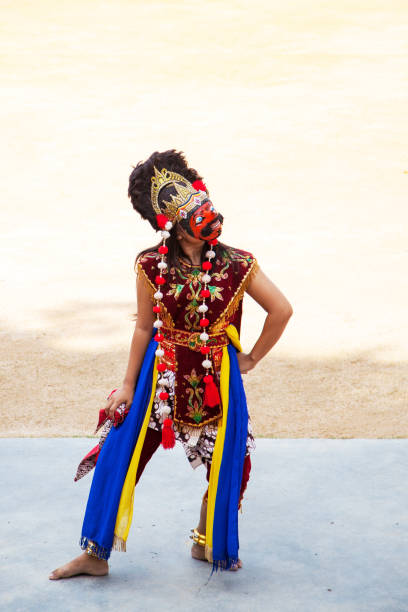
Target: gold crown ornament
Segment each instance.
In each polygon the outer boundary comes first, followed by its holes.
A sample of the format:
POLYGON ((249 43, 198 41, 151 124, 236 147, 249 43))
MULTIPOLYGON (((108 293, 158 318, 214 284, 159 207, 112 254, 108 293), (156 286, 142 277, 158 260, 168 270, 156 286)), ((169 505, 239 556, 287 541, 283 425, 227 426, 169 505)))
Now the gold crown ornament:
POLYGON ((152 206, 156 214, 163 214, 172 222, 177 218, 186 218, 189 212, 201 204, 204 199, 208 197, 206 192, 195 188, 188 180, 179 174, 163 168, 160 173, 155 166, 154 169, 155 174, 151 178, 152 185, 151 188, 151 198, 152 206), (163 201, 165 208, 161 209, 158 202, 159 192, 168 185, 172 185, 176 191, 176 195, 172 194, 170 202, 163 201))

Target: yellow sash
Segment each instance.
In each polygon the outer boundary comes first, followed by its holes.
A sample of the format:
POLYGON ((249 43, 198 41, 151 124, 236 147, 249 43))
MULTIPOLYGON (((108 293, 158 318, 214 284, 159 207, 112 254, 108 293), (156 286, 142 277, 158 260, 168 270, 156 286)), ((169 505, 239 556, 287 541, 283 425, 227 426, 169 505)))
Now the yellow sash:
POLYGON ((149 421, 156 389, 156 384, 158 375, 157 364, 158 359, 156 355, 154 362, 153 369, 151 396, 142 426, 126 476, 121 495, 114 532, 113 549, 124 551, 126 550, 126 542, 129 532, 132 520, 135 484, 137 471, 149 421))
MULTIPOLYGON (((213 525, 218 482, 222 458, 227 425, 229 398, 229 389, 230 361, 227 346, 224 346, 221 364, 220 383, 220 387, 222 406, 222 417, 221 421, 218 425, 218 429, 212 459, 208 491, 206 527, 206 539, 205 554, 206 558, 209 562, 213 561, 212 555, 213 541, 213 525)), ((241 352, 242 352, 238 331, 234 325, 230 324, 225 330, 233 345, 241 352)))

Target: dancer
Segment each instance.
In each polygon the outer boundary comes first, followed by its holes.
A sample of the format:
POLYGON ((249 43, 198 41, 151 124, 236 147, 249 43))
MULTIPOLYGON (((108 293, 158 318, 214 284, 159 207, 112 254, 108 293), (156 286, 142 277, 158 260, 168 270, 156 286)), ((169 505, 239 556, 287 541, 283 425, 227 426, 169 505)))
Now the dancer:
POLYGON ((139 163, 130 175, 128 194, 135 210, 161 234, 160 244, 140 252, 136 259, 138 310, 126 374, 121 387, 109 395, 98 425, 103 427, 99 443, 81 462, 77 469, 76 480, 95 467, 80 540, 84 553, 51 573, 50 579, 59 579, 79 574, 104 575, 108 573, 108 561, 112 549, 124 551, 132 519, 134 490, 145 466, 159 446, 170 450, 178 440, 183 446, 188 460, 193 468, 205 465, 208 487, 202 499, 198 526, 192 530, 192 557, 212 564, 213 570, 236 570, 243 566, 238 554, 238 514, 251 470, 250 453, 255 447, 241 375, 252 369, 280 338, 292 313, 290 303, 263 271, 251 252, 219 242, 224 218, 215 208, 200 175, 188 165, 182 152, 171 151, 153 153, 147 161, 139 163), (243 296, 247 291, 267 312, 261 335, 249 354, 243 353, 240 338, 243 296))

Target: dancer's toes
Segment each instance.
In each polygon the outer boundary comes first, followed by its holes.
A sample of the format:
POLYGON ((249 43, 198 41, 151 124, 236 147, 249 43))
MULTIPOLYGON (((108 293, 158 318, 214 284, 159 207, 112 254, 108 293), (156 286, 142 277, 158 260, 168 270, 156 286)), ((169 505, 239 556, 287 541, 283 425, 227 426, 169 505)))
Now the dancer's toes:
POLYGON ((57 570, 53 570, 49 576, 50 581, 51 580, 55 580, 58 579, 57 570))
POLYGON ((239 558, 237 562, 237 563, 232 564, 230 568, 231 571, 236 571, 241 568, 242 568, 242 562, 239 558))

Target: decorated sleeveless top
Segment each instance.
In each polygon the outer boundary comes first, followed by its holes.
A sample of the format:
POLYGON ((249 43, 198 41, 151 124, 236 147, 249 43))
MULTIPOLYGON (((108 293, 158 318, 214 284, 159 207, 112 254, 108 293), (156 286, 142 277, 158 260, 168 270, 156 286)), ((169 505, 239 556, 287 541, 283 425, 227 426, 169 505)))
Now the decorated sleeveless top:
MULTIPOLYGON (((199 265, 193 265, 182 259, 178 259, 179 265, 170 267, 165 275, 166 283, 161 286, 163 310, 161 314, 163 325, 160 331, 165 336, 161 344, 164 351, 163 360, 168 368, 175 373, 174 413, 173 419, 175 424, 199 427, 219 419, 222 415, 222 404, 212 407, 203 404, 204 390, 203 378, 205 373, 202 366, 203 356, 200 351, 202 329, 199 324, 201 313, 197 310, 202 301, 199 294, 204 287, 201 277, 204 273, 199 265)), ((214 258, 211 273, 211 280, 208 286, 211 295, 206 301, 208 308, 206 315, 211 323, 206 330, 209 335, 207 345, 211 348, 206 358, 211 359, 214 381, 219 390, 220 375, 223 347, 230 341, 224 329, 232 323, 240 334, 242 311, 242 300, 246 289, 251 279, 259 267, 257 260, 250 252, 230 247, 230 256, 220 245, 220 255, 214 258)), ((156 290, 155 281, 160 254, 153 249, 139 256, 135 265, 135 271, 145 279, 153 303, 155 303, 154 294, 156 290)))

